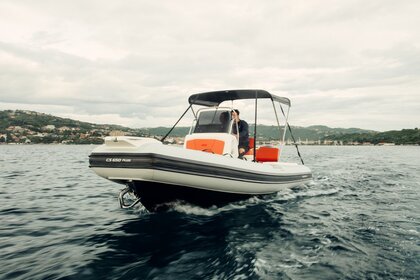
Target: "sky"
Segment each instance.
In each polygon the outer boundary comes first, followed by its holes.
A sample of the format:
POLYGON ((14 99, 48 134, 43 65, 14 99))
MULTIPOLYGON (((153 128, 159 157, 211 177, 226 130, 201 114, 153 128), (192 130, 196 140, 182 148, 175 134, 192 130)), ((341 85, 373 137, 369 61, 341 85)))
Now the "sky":
MULTIPOLYGON (((263 89, 280 96, 288 97, 291 101, 289 123, 296 126, 323 125, 346 128, 355 127, 381 131, 420 127, 420 1, 359 0, 227 1, 153 1, 131 0, 122 1, 42 0, 0 0, 0 110, 26 109, 94 123, 118 124, 134 128, 172 125, 188 106, 188 97, 193 93, 229 89, 263 89)), ((241 110, 241 117, 252 122, 254 110, 252 101, 238 101, 233 105, 241 110)), ((270 124, 274 118, 271 103, 261 101, 259 108, 262 123, 270 124)), ((180 125, 189 125, 193 117, 190 113, 180 125)))

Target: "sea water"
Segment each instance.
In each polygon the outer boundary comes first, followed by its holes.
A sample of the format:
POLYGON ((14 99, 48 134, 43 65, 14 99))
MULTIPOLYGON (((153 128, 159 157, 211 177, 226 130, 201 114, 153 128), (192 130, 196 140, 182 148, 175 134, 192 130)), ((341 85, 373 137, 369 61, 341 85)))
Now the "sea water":
MULTIPOLYGON (((95 146, 31 145, 25 146, 0 145, 0 279, 420 279, 420 147, 408 146, 357 147, 333 146, 304 146, 300 148, 305 164, 313 170, 313 181, 308 184, 285 190, 264 199, 253 198, 219 208, 204 209, 196 206, 176 204, 171 211, 150 214, 140 206, 129 210, 119 209, 117 196, 122 186, 98 177, 88 167, 88 155, 95 146)), ((293 146, 287 146, 281 157, 285 160, 299 162, 293 146)))

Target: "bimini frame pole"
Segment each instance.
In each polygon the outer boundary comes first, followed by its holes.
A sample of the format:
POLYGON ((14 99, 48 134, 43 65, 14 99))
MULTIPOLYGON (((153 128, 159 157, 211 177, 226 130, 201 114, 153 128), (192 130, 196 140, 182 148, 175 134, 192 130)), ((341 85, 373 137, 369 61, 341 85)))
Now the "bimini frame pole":
MULTIPOLYGON (((299 150, 298 145, 294 137, 290 126, 287 120, 289 115, 290 105, 287 112, 287 115, 285 115, 284 111, 280 103, 280 106, 283 116, 285 116, 286 120, 286 124, 288 129, 289 129, 290 135, 291 136, 293 140, 293 144, 295 145, 297 152, 298 155, 301 161, 302 165, 304 165, 304 162, 299 150)), ((285 132, 284 132, 286 135, 286 125, 285 128, 285 132)))
POLYGON ((163 142, 167 137, 173 130, 179 122, 184 116, 188 111, 191 107, 192 109, 192 104, 190 104, 188 108, 185 111, 174 125, 169 131, 160 141, 163 143, 163 142))
MULTIPOLYGON (((284 137, 285 139, 286 125, 284 128, 283 134, 282 132, 278 116, 275 104, 273 100, 274 99, 271 99, 272 103, 276 118, 277 123, 279 130, 279 141, 281 141, 278 158, 279 158, 279 162, 281 158, 280 156, 283 149, 284 137)), ((287 122, 287 117, 286 119, 286 124, 287 122)))
MULTIPOLYGON (((288 106, 287 113, 285 116, 285 121, 283 134, 282 141, 280 149, 280 153, 279 156, 281 155, 283 148, 285 144, 285 140, 287 129, 288 123, 288 119, 290 110, 290 106, 288 106)), ((280 106, 281 108, 281 103, 280 106)), ((283 112, 283 109, 282 110, 283 112)))
POLYGON ((259 92, 255 91, 255 117, 254 134, 254 142, 253 157, 253 161, 256 162, 256 158, 257 140, 257 109, 258 101, 257 103, 258 97, 258 93, 259 92))

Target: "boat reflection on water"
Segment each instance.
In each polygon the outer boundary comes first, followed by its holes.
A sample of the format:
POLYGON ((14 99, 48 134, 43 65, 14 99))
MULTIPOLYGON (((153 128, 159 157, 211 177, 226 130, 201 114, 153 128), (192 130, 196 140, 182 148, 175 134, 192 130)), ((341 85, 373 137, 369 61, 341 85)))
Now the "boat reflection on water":
POLYGON ((111 275, 117 275, 129 279, 152 279, 157 278, 168 279, 193 279, 199 276, 203 279, 222 278, 227 279, 241 274, 249 276, 255 275, 255 264, 258 247, 268 242, 276 236, 291 236, 290 232, 282 228, 282 215, 273 216, 260 205, 251 205, 235 208, 229 205, 226 211, 213 210, 211 215, 194 215, 177 211, 169 211, 156 214, 145 215, 121 222, 120 226, 110 233, 94 235, 85 241, 85 246, 102 248, 103 252, 95 256, 94 260, 78 270, 72 277, 93 275, 98 279, 104 279, 111 275), (245 240, 249 247, 241 248, 245 240))

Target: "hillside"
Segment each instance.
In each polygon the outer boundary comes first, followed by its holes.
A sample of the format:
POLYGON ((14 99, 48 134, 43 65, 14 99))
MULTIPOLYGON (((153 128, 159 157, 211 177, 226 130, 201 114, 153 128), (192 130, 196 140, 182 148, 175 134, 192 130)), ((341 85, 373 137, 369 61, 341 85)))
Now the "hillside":
POLYGON ((103 137, 109 135, 111 131, 121 131, 127 134, 134 135, 139 135, 139 131, 132 129, 116 125, 103 125, 95 124, 68 119, 37 112, 24 110, 7 110, 5 111, 0 111, 0 142, 17 143, 51 143, 86 144, 97 144, 103 142, 103 137))
MULTIPOLYGON (((331 135, 337 136, 352 133, 374 133, 374 131, 366 130, 355 128, 343 129, 345 128, 332 128, 325 126, 314 126, 306 127, 291 126, 293 134, 296 140, 300 139, 303 141, 315 141, 322 140, 331 135)), ((280 138, 280 133, 277 126, 257 125, 257 131, 258 137, 268 140, 276 140, 280 138)), ((152 128, 141 129, 142 133, 146 134, 155 135, 163 135, 168 132, 169 128, 165 127, 158 127, 152 128)), ((189 127, 176 127, 171 134, 171 136, 184 137, 189 131, 189 127)), ((253 134, 254 128, 254 124, 249 124, 250 128, 250 134, 253 134)), ((290 139, 289 130, 286 134, 286 139, 290 139)))
MULTIPOLYGON (((117 125, 103 125, 90 123, 69 119, 32 111, 22 110, 7 110, 5 111, 0 111, 0 143, 55 143, 78 144, 97 144, 103 142, 103 137, 110 135, 110 133, 118 133, 118 135, 146 136, 160 138, 169 131, 170 127, 162 127, 135 129, 125 127, 117 125)), ((418 129, 406 129, 399 131, 378 132, 356 128, 332 128, 320 125, 305 127, 292 127, 293 134, 296 140, 300 140, 306 144, 333 143, 353 144, 369 142, 375 144, 381 143, 410 144, 420 144, 420 137, 418 129)), ((258 125, 257 130, 257 135, 258 139, 263 141, 278 140, 281 135, 277 126, 258 125)), ((176 138, 180 141, 189 132, 189 127, 176 127, 169 137, 176 138)), ((250 124, 250 134, 253 135, 253 124, 250 124)), ((286 139, 290 138, 289 132, 287 132, 286 139)))
POLYGON ((370 143, 375 145, 383 143, 393 143, 397 145, 420 145, 420 130, 416 129, 404 129, 400 131, 373 132, 369 133, 356 133, 336 135, 326 136, 323 140, 339 141, 343 141, 343 144, 366 143, 370 143))

